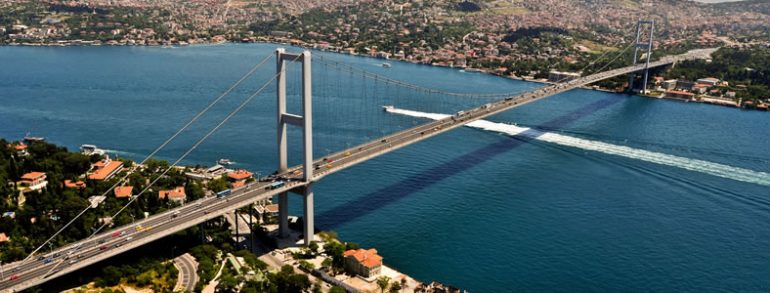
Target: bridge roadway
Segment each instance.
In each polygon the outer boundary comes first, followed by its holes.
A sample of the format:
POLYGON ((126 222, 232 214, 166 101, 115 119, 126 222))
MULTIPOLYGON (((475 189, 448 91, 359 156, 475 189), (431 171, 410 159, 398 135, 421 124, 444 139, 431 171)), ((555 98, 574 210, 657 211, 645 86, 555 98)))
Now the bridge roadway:
MULTIPOLYGON (((115 229, 101 233, 92 238, 75 242, 43 255, 43 259, 31 259, 25 262, 20 261, 2 266, 4 279, 0 280, 0 289, 4 292, 14 292, 44 283, 49 280, 69 273, 214 218, 221 216, 230 211, 291 190, 301 188, 310 183, 302 180, 301 166, 295 166, 262 182, 255 182, 233 191, 231 195, 222 198, 210 197, 187 203, 182 206, 115 229), (275 189, 268 188, 274 181, 284 181, 286 185, 275 189), (50 263, 45 264, 47 258, 53 259, 50 263), (116 232, 123 235, 113 236, 116 232)), ((645 64, 639 64, 594 74, 564 83, 547 86, 461 112, 451 117, 430 122, 408 129, 350 148, 315 161, 312 183, 326 176, 370 159, 462 126, 473 121, 485 118, 540 99, 605 79, 645 69, 645 64)), ((714 49, 692 51, 682 55, 665 57, 658 61, 650 63, 650 68, 662 66, 689 59, 706 58, 714 49)))

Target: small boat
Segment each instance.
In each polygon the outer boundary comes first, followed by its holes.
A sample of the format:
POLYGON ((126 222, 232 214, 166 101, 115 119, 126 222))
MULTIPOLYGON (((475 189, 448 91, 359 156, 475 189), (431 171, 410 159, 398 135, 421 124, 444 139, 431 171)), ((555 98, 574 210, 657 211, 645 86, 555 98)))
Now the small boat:
POLYGON ((395 109, 395 107, 391 105, 387 105, 383 106, 383 111, 387 112, 391 111, 395 109))
POLYGON ((25 136, 23 139, 24 141, 29 142, 41 142, 45 140, 45 138, 44 137, 40 137, 30 136, 29 132, 28 134, 27 132, 25 136))
POLYGON ((225 158, 218 160, 218 164, 225 166, 230 165, 233 163, 228 159, 223 159, 225 158))
POLYGON ((393 66, 389 63, 385 62, 386 63, 382 63, 382 67, 386 68, 390 68, 393 66))

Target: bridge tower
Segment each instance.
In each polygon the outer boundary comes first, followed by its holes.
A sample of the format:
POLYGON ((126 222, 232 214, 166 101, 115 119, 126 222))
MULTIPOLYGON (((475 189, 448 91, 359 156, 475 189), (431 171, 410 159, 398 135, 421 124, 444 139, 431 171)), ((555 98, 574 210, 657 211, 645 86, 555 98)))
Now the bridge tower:
MULTIPOLYGON (((634 46, 633 66, 637 64, 639 60, 639 52, 640 50, 644 52, 646 56, 643 84, 641 92, 644 93, 647 88, 649 68, 649 65, 653 47, 654 28, 655 24, 654 20, 641 20, 637 22, 636 36, 634 46)), ((629 91, 633 91, 636 75, 635 73, 630 75, 629 86, 629 91)))
MULTIPOLYGON (((304 197, 304 213, 303 217, 304 227, 304 244, 308 245, 313 238, 314 232, 314 213, 313 186, 309 182, 313 179, 312 128, 312 85, 311 52, 306 50, 299 54, 287 53, 283 47, 276 50, 277 72, 277 122, 278 170, 279 174, 288 170, 288 163, 287 126, 292 125, 302 128, 303 134, 303 180, 309 183, 304 187, 291 191, 304 197), (291 114, 286 111, 286 70, 287 62, 302 62, 302 115, 291 114)), ((279 195, 279 235, 284 238, 288 236, 288 191, 279 195)))

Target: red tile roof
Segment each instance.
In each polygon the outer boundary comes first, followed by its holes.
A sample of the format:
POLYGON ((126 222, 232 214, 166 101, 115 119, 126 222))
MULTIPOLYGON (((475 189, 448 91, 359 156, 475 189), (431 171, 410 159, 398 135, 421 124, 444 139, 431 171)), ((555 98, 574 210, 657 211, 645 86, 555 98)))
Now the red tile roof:
POLYGON ((382 257, 377 254, 377 250, 375 249, 364 250, 360 248, 356 250, 349 250, 344 252, 344 257, 351 256, 355 257, 357 261, 363 265, 368 268, 373 268, 382 265, 382 257))
POLYGON ((132 196, 133 186, 119 186, 114 189, 114 193, 116 198, 126 198, 132 196))
POLYGON ((250 172, 245 170, 239 170, 232 172, 228 173, 228 177, 233 180, 243 180, 252 177, 253 173, 250 172))
POLYGON ((176 188, 169 190, 163 190, 159 191, 159 198, 162 199, 167 198, 167 196, 170 200, 179 199, 184 199, 186 198, 186 194, 184 188, 185 187, 176 187, 176 188))
POLYGON ((26 180, 35 180, 45 176, 45 173, 43 172, 31 172, 24 174, 21 178, 21 179, 26 180))
POLYGON ((71 181, 73 180, 66 179, 68 180, 64 180, 64 186, 67 188, 73 188, 80 189, 84 189, 86 186, 84 182, 79 180, 75 182, 71 181))
POLYGON ((265 210, 270 213, 278 213, 279 209, 278 205, 276 204, 272 204, 265 206, 265 210))
POLYGON ((18 151, 26 150, 27 149, 27 145, 23 144, 24 143, 19 143, 19 144, 14 146, 14 149, 18 151))
POLYGON ((4 233, 0 233, 0 243, 2 243, 10 241, 10 238, 4 233))
POLYGON ((89 175, 89 179, 94 180, 104 180, 120 167, 122 167, 123 163, 119 161, 111 161, 108 163, 103 167, 97 170, 91 174, 89 175))

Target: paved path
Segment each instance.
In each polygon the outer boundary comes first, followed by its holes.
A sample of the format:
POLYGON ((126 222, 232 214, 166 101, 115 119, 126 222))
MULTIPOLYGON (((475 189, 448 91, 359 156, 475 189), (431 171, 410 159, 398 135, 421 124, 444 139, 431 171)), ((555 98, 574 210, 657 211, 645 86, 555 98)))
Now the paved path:
POLYGON ((176 285, 174 289, 175 292, 194 292, 198 279, 197 270, 198 264, 194 257, 188 253, 186 253, 174 259, 174 264, 177 269, 179 273, 176 285))

